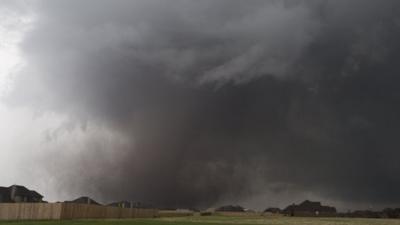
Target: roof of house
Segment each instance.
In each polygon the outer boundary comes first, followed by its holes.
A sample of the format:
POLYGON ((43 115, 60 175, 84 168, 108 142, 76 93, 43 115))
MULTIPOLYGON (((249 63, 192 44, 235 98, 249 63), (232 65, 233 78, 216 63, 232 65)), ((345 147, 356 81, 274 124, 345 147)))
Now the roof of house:
POLYGON ((43 195, 42 195, 37 192, 33 190, 31 190, 31 193, 33 197, 39 198, 43 198, 43 195))
POLYGON ((102 205, 91 198, 86 196, 81 196, 83 197, 80 197, 71 201, 64 201, 67 203, 72 203, 87 204, 102 205))
POLYGON ((8 194, 9 193, 9 189, 6 187, 0 187, 0 194, 8 194))
POLYGON ((336 208, 334 207, 320 205, 322 204, 319 202, 315 202, 307 200, 306 200, 298 205, 294 204, 290 205, 283 210, 286 211, 294 211, 292 210, 299 211, 312 211, 329 212, 336 212, 336 208))
POLYGON ((36 191, 27 189, 25 186, 19 185, 13 185, 8 188, 10 190, 15 189, 15 194, 17 195, 24 196, 28 196, 38 198, 42 198, 43 196, 37 192, 36 191))
POLYGON ((322 207, 322 206, 320 202, 314 202, 307 200, 306 200, 301 203, 299 205, 300 208, 317 208, 322 207))
POLYGON ((276 213, 281 212, 281 209, 280 208, 272 207, 271 207, 266 209, 265 208, 264 212, 271 212, 276 213))

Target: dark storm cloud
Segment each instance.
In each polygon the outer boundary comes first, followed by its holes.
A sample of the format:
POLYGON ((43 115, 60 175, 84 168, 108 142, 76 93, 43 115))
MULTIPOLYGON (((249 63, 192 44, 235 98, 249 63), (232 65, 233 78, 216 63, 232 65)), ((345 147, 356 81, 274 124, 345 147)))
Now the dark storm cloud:
MULTIPOLYGON (((283 191, 312 192, 323 198, 355 203, 394 204, 400 202, 397 159, 399 155, 396 150, 400 93, 398 89, 397 65, 400 22, 398 1, 354 1, 75 1, 49 1, 38 5, 35 27, 27 35, 22 46, 28 64, 25 71, 17 78, 15 92, 9 99, 15 104, 28 104, 39 110, 64 113, 87 123, 103 124, 114 132, 129 139, 129 144, 111 146, 109 152, 124 152, 111 163, 102 166, 95 154, 83 154, 76 157, 86 159, 78 168, 67 168, 78 171, 93 169, 90 165, 96 165, 97 175, 77 179, 82 190, 95 186, 103 200, 120 199, 140 199, 164 205, 189 206, 208 206, 227 196, 248 197, 272 187, 277 196, 283 191)), ((61 184, 72 183, 76 177, 58 177, 55 169, 54 177, 64 180, 61 184)), ((98 146, 95 139, 89 149, 98 146)), ((282 199, 285 204, 291 199, 282 199)))

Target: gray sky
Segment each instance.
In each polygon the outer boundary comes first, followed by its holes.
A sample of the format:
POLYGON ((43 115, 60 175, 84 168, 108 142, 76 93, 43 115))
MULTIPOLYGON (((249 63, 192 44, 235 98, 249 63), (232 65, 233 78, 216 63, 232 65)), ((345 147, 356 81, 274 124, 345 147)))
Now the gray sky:
POLYGON ((375 0, 303 1, 299 0, 251 1, 138 0, 132 1, 39 1, 1 1, 0 6, 0 140, 0 185, 22 184, 36 189, 52 201, 68 199, 83 195, 89 195, 104 202, 123 199, 147 201, 158 205, 186 207, 205 207, 227 203, 242 204, 247 207, 260 209, 270 206, 283 206, 309 198, 338 206, 341 210, 399 205, 400 197, 397 130, 399 126, 398 52, 400 31, 399 2, 393 0, 381 1, 375 0))

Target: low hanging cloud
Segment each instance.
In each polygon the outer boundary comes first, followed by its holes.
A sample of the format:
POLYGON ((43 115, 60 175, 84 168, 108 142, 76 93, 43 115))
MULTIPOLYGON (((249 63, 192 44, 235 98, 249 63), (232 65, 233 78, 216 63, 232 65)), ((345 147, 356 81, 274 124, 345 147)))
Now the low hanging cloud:
POLYGON ((14 89, 5 101, 13 107, 28 107, 40 113, 51 112, 66 116, 69 125, 48 131, 45 136, 50 150, 38 156, 37 170, 51 178, 53 187, 69 196, 86 193, 105 201, 128 199, 147 201, 163 206, 204 207, 223 202, 245 202, 251 207, 265 207, 253 197, 258 196, 280 206, 308 196, 339 202, 345 207, 375 204, 379 206, 396 204, 400 199, 396 191, 400 186, 400 181, 397 177, 396 128, 399 122, 397 102, 399 98, 396 84, 399 25, 399 4, 395 1, 198 1, 86 1, 82 2, 60 1, 38 2, 33 8, 36 16, 34 26, 25 36, 20 48, 27 64, 16 77, 14 89))

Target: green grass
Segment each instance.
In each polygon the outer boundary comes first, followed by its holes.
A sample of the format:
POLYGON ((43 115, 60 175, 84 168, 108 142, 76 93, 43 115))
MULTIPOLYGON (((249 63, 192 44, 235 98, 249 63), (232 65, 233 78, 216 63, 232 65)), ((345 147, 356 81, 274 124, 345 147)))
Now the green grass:
POLYGON ((400 225, 400 220, 392 219, 364 219, 342 218, 304 218, 282 217, 241 217, 219 216, 194 216, 190 217, 183 217, 148 219, 138 219, 116 220, 75 220, 53 221, 1 221, 0 225, 400 225))

